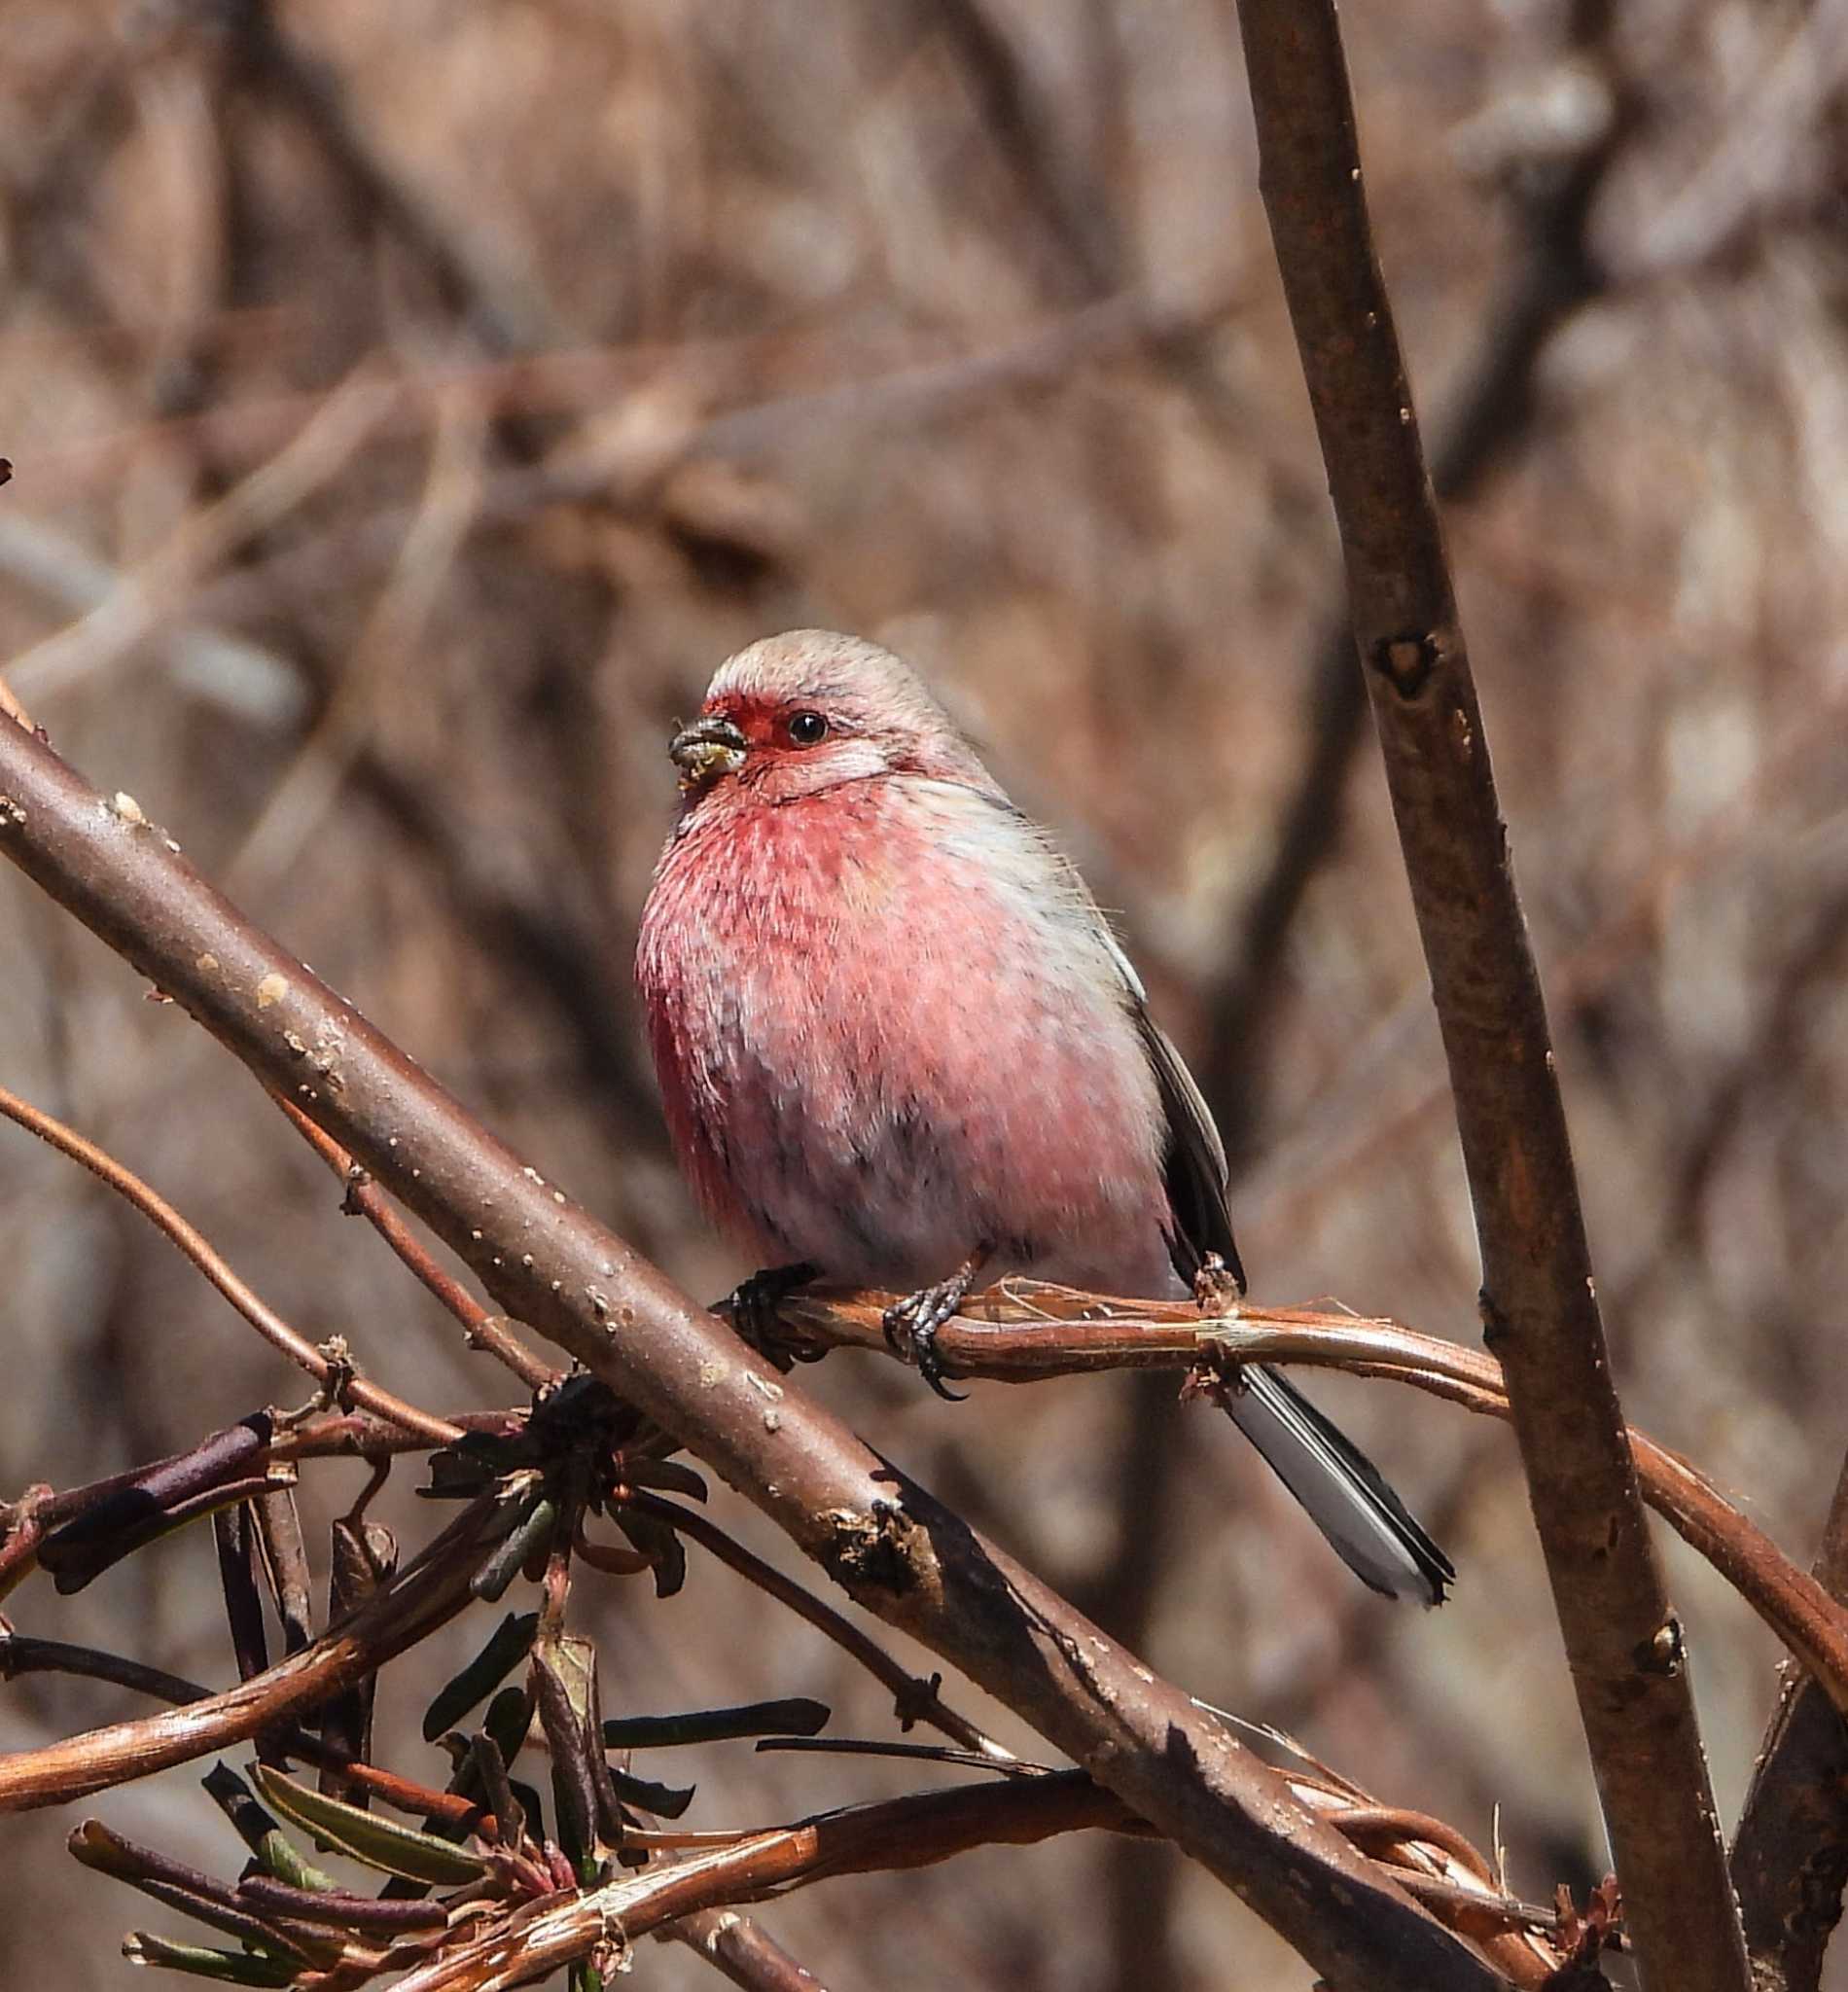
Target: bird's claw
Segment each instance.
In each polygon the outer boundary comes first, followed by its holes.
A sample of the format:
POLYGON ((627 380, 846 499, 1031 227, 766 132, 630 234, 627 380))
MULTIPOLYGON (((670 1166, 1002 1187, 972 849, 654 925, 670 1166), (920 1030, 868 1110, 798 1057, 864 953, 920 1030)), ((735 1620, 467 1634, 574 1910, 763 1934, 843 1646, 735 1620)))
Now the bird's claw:
POLYGON ((967 1292, 968 1278, 961 1275, 906 1297, 886 1310, 882 1318, 885 1339, 900 1359, 910 1363, 934 1393, 945 1401, 963 1402, 969 1394, 952 1391, 943 1382, 942 1361, 936 1351, 936 1338, 941 1328, 955 1315, 967 1292))
POLYGON ((819 1267, 804 1262, 782 1266, 762 1269, 743 1280, 723 1304, 739 1335, 767 1358, 779 1370, 787 1372, 797 1360, 812 1359, 812 1354, 794 1344, 778 1314, 783 1301, 818 1276, 819 1267))

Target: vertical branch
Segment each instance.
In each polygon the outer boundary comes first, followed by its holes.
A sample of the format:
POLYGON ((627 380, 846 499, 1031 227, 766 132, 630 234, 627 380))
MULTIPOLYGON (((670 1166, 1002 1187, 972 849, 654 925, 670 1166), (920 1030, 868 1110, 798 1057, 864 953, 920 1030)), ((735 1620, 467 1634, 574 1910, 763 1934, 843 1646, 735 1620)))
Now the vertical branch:
POLYGON ((1747 1966, 1698 1733, 1682 1637, 1654 1558, 1608 1360, 1541 989, 1513 882, 1477 703, 1394 326, 1370 237, 1344 59, 1331 0, 1241 0, 1240 17, 1260 143, 1261 184, 1327 467, 1343 548, 1356 640, 1375 718, 1444 1043, 1482 1257, 1484 1332, 1503 1364, 1529 1487, 1645 1987, 1656 1992, 1743 1992, 1747 1966))

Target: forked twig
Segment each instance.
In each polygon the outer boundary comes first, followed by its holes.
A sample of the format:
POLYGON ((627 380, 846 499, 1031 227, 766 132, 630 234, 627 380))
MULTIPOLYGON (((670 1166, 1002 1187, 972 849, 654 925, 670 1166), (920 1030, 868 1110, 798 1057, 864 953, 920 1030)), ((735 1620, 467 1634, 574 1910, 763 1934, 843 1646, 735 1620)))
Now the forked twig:
POLYGON ((554 1386, 564 1372, 539 1358, 430 1254, 367 1172, 339 1146, 285 1096, 272 1095, 291 1123, 346 1188, 343 1208, 366 1219, 405 1265, 466 1330, 470 1343, 498 1358, 526 1387, 537 1392, 554 1386))
POLYGON ((204 1236, 131 1170, 57 1120, 0 1086, 0 1113, 96 1176, 159 1228, 231 1305, 277 1350, 324 1386, 338 1384, 341 1396, 430 1444, 447 1445, 462 1437, 460 1428, 425 1412, 379 1386, 354 1374, 288 1323, 241 1279, 204 1236))

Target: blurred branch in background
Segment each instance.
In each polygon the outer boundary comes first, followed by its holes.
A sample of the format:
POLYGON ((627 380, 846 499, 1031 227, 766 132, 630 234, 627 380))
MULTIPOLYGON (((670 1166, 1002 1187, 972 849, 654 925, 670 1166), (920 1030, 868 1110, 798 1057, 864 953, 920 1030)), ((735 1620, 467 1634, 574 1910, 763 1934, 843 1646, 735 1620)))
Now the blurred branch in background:
MULTIPOLYGON (((316 1346, 285 1321, 235 1274, 209 1243, 145 1183, 66 1126, 1 1087, 0 1113, 99 1177, 164 1233, 230 1303, 273 1347, 325 1387, 333 1387, 340 1398, 440 1445, 461 1437, 458 1428, 434 1418, 362 1379, 341 1376, 345 1355, 332 1356, 325 1345, 316 1346)), ((130 800, 119 796, 118 806, 130 800)))

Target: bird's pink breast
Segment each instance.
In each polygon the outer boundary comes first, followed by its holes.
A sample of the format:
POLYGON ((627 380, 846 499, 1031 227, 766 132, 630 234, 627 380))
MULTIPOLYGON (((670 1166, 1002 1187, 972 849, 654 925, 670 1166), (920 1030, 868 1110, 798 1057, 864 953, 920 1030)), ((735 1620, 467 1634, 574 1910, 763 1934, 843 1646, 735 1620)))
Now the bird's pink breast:
POLYGON ((905 1289, 944 1277, 978 1246, 994 1246, 994 1265, 1138 1293, 1166 1290, 1160 1108, 1123 982, 1094 915, 1031 830, 992 798, 956 784, 903 777, 851 783, 781 807, 698 805, 664 853, 642 923, 638 969, 670 1132, 703 1202, 769 1263, 810 1259, 834 1278, 905 1289))

